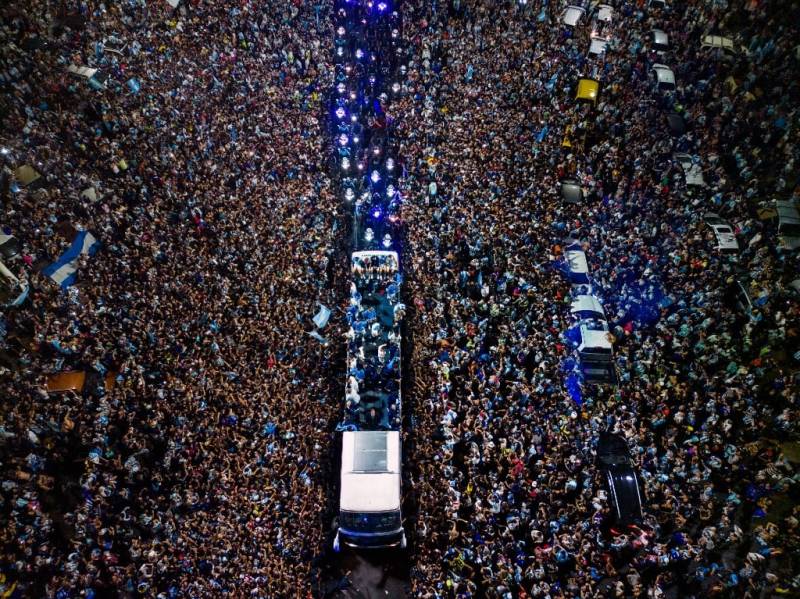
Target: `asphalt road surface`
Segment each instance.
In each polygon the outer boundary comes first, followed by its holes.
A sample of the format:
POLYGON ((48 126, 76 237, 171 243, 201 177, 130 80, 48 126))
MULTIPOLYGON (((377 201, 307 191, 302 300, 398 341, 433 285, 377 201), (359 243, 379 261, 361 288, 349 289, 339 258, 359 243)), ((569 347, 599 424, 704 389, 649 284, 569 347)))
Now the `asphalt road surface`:
POLYGON ((325 596, 338 599, 408 598, 409 576, 409 565, 406 553, 398 549, 369 551, 358 553, 343 549, 341 555, 337 556, 338 563, 334 568, 341 576, 327 585, 328 591, 325 596))

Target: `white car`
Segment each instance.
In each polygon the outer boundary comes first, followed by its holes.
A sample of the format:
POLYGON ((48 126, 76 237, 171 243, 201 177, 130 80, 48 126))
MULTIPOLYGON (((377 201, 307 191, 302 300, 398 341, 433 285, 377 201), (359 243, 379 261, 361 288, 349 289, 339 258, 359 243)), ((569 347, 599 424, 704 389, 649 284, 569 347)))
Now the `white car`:
MULTIPOLYGON (((594 13, 590 37, 593 44, 596 40, 602 40, 606 42, 610 41, 613 17, 613 10, 609 5, 600 4, 594 13)), ((605 49, 605 45, 601 52, 593 52, 600 55, 605 49)))
POLYGON ((739 245, 733 230, 731 226, 716 213, 706 213, 704 216, 704 221, 713 230, 717 243, 717 250, 724 254, 735 254, 739 252, 739 245))
POLYGON ((602 37, 596 36, 592 36, 591 39, 588 54, 598 56, 602 55, 606 50, 608 44, 608 40, 602 37))
POLYGON ((675 90, 676 86, 674 72, 666 65, 655 63, 652 68, 652 69, 655 74, 658 87, 661 91, 670 91, 675 90))
POLYGON ((571 27, 575 27, 585 13, 585 9, 579 6, 569 5, 564 10, 561 15, 561 20, 563 24, 571 27))
POLYGON ((602 22, 609 24, 613 21, 613 9, 610 5, 602 4, 597 7, 596 20, 602 22))
POLYGON ((673 154, 673 158, 681 167, 683 171, 685 181, 687 186, 700 187, 706 187, 706 183, 703 174, 703 170, 697 158, 685 153, 677 152, 673 154))
POLYGON ((667 33, 662 30, 658 29, 652 29, 651 32, 651 39, 653 47, 658 53, 666 52, 669 48, 669 37, 667 33))

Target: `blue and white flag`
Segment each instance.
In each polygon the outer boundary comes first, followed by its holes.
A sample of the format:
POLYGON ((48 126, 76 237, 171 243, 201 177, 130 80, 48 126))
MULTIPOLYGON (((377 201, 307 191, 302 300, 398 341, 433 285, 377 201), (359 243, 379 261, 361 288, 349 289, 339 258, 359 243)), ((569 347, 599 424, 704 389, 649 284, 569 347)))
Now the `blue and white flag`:
POLYGON ((27 298, 29 293, 30 287, 27 283, 23 285, 23 290, 17 298, 10 303, 10 306, 15 307, 20 306, 27 298))
POLYGON ((312 331, 307 333, 323 345, 327 345, 328 341, 327 339, 323 337, 316 331, 312 331))
POLYGON ((128 88, 133 94, 137 94, 141 88, 141 84, 138 79, 134 78, 130 78, 126 83, 128 88))
POLYGON ((85 254, 92 256, 98 251, 100 244, 88 231, 80 230, 77 234, 70 247, 54 262, 43 269, 42 274, 49 277, 58 284, 65 290, 75 282, 75 274, 77 270, 78 260, 81 254, 85 254))
POLYGON ((324 328, 328 322, 331 315, 331 310, 324 305, 320 304, 320 309, 318 313, 313 317, 313 321, 317 328, 320 329, 324 328))

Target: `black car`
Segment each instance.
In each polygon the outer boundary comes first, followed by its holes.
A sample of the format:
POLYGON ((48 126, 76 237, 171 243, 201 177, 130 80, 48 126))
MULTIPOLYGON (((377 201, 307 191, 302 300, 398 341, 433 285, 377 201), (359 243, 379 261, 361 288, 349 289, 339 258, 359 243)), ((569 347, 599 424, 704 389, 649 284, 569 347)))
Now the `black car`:
POLYGON ((687 132, 686 123, 683 117, 679 114, 673 112, 666 115, 667 127, 671 135, 675 137, 679 137, 687 132))
POLYGON ((629 524, 642 521, 642 506, 639 477, 633 466, 626 440, 621 435, 605 432, 600 434, 597 446, 597 463, 603 472, 611 501, 615 511, 615 521, 620 524, 629 524))
POLYGON ((740 318, 744 318, 741 325, 753 317, 753 311, 754 307, 750 289, 751 278, 748 272, 738 268, 728 279, 722 297, 724 305, 740 318))

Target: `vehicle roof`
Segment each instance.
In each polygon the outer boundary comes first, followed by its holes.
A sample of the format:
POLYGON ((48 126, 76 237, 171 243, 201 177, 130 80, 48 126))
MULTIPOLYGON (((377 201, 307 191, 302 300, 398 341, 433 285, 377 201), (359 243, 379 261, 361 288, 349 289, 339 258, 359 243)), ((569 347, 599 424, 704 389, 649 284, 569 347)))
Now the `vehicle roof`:
POLYGON ((67 69, 70 73, 88 78, 90 78, 97 73, 98 69, 81 66, 76 65, 72 64, 67 69))
POLYGON ((607 333, 609 329, 608 328, 608 321, 603 317, 592 316, 581 319, 580 323, 581 327, 588 331, 597 331, 607 333))
POLYGON ((598 9, 597 16, 598 20, 607 21, 611 21, 613 16, 613 9, 610 5, 602 4, 597 7, 598 9))
POLYGON ((780 222, 786 224, 793 224, 800 223, 800 211, 796 205, 792 202, 788 201, 775 200, 775 205, 776 211, 780 222))
POLYGON ((570 26, 575 26, 585 11, 585 9, 581 7, 573 5, 569 5, 564 11, 562 17, 562 22, 570 26))
POLYGON ((19 254, 20 248, 18 240, 12 235, 7 235, 0 232, 0 254, 5 258, 9 259, 19 254))
POLYGON ((684 118, 680 114, 672 112, 674 113, 669 113, 666 117, 668 126, 672 134, 677 135, 682 135, 686 130, 686 126, 684 118))
POLYGON ((576 99, 585 100, 596 101, 599 88, 599 83, 597 80, 589 78, 581 78, 578 83, 576 95, 576 99))
POLYGON ((626 439, 621 434, 605 431, 600 433, 598 438, 597 451, 597 455, 604 455, 625 456, 630 457, 630 453, 626 439))
POLYGON ((721 219, 710 218, 712 219, 706 219, 707 224, 716 230, 716 228, 720 227, 724 227, 729 229, 733 229, 728 223, 721 219))
POLYGON ((397 294, 389 291, 399 283, 397 255, 394 251, 364 251, 352 253, 352 268, 354 283, 352 302, 353 330, 370 331, 368 335, 358 335, 356 344, 349 344, 347 352, 348 364, 352 360, 353 367, 363 372, 355 397, 348 404, 342 426, 348 430, 371 431, 385 431, 398 428, 402 401, 400 392, 401 372, 400 330, 397 312, 399 301, 397 294), (373 365, 381 363, 381 350, 391 357, 392 368, 380 368, 367 375, 373 365))
POLYGON ((607 40, 601 37, 597 36, 592 36, 590 41, 589 54, 599 55, 605 52, 608 42, 607 40))
POLYGON ((600 317, 605 318, 605 313, 603 307, 594 295, 584 295, 579 295, 572 301, 571 308, 571 313, 576 314, 586 312, 591 312, 599 315, 600 317))
POLYGON ((613 466, 607 469, 608 479, 620 519, 624 521, 631 521, 642 517, 642 511, 641 502, 638 484, 638 476, 633 468, 625 465, 613 466))
POLYGON ((587 325, 581 324, 580 326, 581 338, 580 348, 598 348, 610 350, 613 348, 607 331, 599 331, 590 329, 587 325))
POLYGON ((15 283, 19 282, 19 279, 6 267, 4 263, 0 259, 0 277, 4 278, 8 281, 15 283))
POLYGON ((658 29, 652 29, 651 31, 653 35, 653 39, 654 43, 661 45, 668 45, 668 34, 662 30, 658 29))
POLYGON ((588 273, 589 270, 585 252, 581 250, 569 250, 565 252, 565 257, 568 263, 570 272, 577 273, 588 273))
POLYGON ((561 194, 563 199, 569 202, 578 203, 583 199, 583 190, 576 180, 566 180, 561 182, 561 194))
POLYGON ((398 431, 365 431, 361 432, 345 431, 342 438, 342 454, 340 500, 340 509, 345 511, 364 512, 374 512, 400 509, 400 493, 401 461, 400 438, 398 431))
POLYGON ((714 213, 705 213, 704 218, 705 222, 711 227, 717 240, 718 248, 724 250, 738 250, 739 246, 731 225, 714 213))
POLYGON ((652 67, 656 74, 657 79, 659 83, 670 83, 674 85, 675 81, 674 73, 671 68, 665 65, 656 63, 652 67))
POLYGON ((715 230, 716 236, 717 234, 718 248, 722 250, 738 250, 739 248, 738 242, 733 234, 725 233, 721 233, 715 230))

